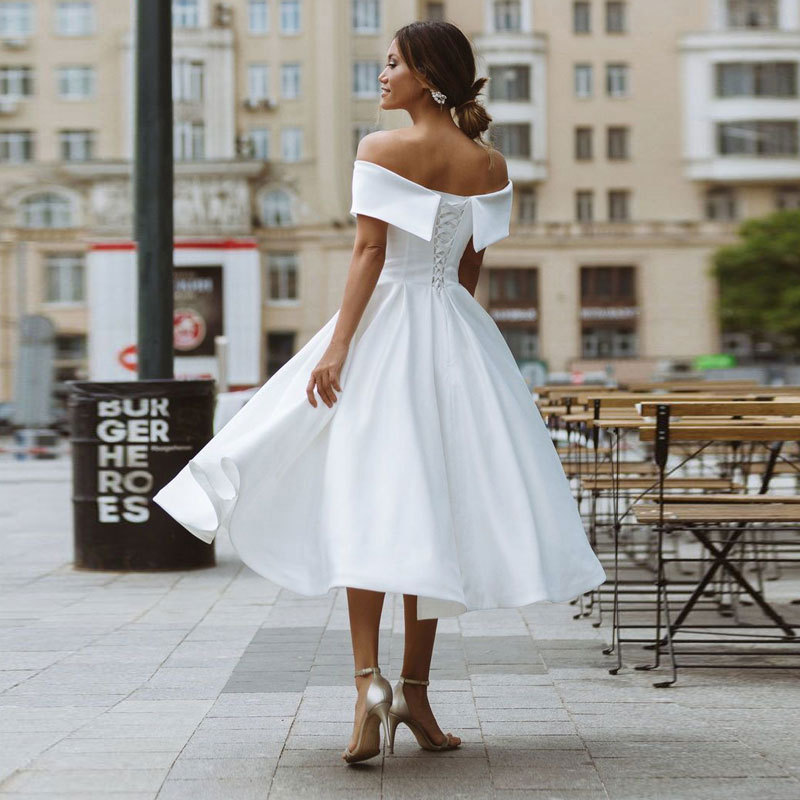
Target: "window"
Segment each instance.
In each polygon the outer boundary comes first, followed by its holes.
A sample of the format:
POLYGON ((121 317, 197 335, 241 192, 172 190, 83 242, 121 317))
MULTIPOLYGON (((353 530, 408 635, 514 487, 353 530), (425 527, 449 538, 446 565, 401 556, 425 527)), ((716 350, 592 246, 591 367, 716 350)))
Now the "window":
POLYGON ((517 32, 521 31, 521 9, 519 0, 494 0, 494 27, 496 32, 517 32))
POLYGON ((281 129, 281 159, 285 162, 292 162, 301 160, 303 156, 303 129, 298 126, 288 126, 281 129))
POLYGON ((288 192, 282 189, 275 189, 264 193, 261 204, 261 218, 264 225, 270 227, 281 227, 290 226, 294 224, 291 205, 291 198, 288 192))
POLYGON ((33 31, 33 11, 31 2, 15 2, 8 0, 0 3, 0 36, 11 38, 29 36, 33 31))
POLYGON ((173 101, 177 103, 183 102, 196 103, 202 102, 204 94, 204 62, 179 59, 172 63, 172 81, 173 101))
POLYGON ((716 76, 716 97, 798 97, 797 62, 785 61, 787 62, 736 62, 715 64, 716 76))
POLYGON ((172 29, 195 28, 199 27, 199 4, 198 0, 172 0, 172 29))
POLYGON ((608 209, 609 221, 618 222, 630 220, 630 190, 613 189, 608 191, 608 209))
POLYGON ((300 97, 301 91, 301 63, 288 63, 281 65, 280 75, 281 97, 285 99, 296 99, 300 97))
POLYGON ((637 339, 635 329, 628 327, 593 327, 583 326, 582 331, 582 358, 618 358, 635 357, 637 353, 637 339))
POLYGON ((624 97, 628 95, 629 91, 629 72, 627 64, 613 63, 606 64, 606 86, 608 97, 624 97))
POLYGON ((174 133, 173 150, 175 160, 199 160, 205 158, 205 129, 203 121, 177 121, 174 125, 174 133))
POLYGON ((535 222, 537 218, 537 195, 536 188, 531 186, 527 186, 519 189, 517 200, 518 222, 525 224, 530 224, 535 222))
POLYGON ((352 87, 354 97, 359 98, 373 98, 379 96, 380 90, 378 78, 381 71, 381 67, 379 61, 369 60, 360 61, 353 62, 353 83, 352 87))
POLYGON ((637 348, 636 321, 638 314, 635 285, 635 268, 630 266, 581 267, 580 272, 582 358, 618 358, 635 356, 637 348))
POLYGON ((249 33, 254 34, 264 34, 269 32, 269 19, 268 4, 267 0, 249 0, 248 5, 248 25, 249 33))
POLYGON ((489 99, 503 101, 531 101, 530 82, 530 75, 531 69, 529 65, 522 64, 512 65, 489 66, 489 99))
POLYGON ((63 161, 87 161, 94 158, 95 133, 91 130, 64 130, 59 133, 60 154, 63 161))
POLYGON ((295 332, 288 331, 284 332, 272 331, 267 333, 267 379, 273 375, 287 362, 291 359, 294 351, 295 341, 295 332))
POLYGON ((592 65, 588 64, 576 64, 574 68, 574 86, 575 96, 579 98, 586 98, 591 97, 593 92, 592 79, 593 74, 592 69, 592 65))
POLYGON ((29 97, 33 95, 33 71, 31 67, 23 66, 4 66, 0 68, 0 97, 7 98, 14 98, 29 97))
POLYGON ((600 266, 596 267, 581 267, 580 275, 581 285, 581 305, 589 307, 607 304, 625 307, 635 304, 635 268, 631 266, 600 266))
POLYGON ((268 254, 269 264, 268 298, 270 302, 279 303, 283 301, 298 301, 298 277, 297 256, 296 252, 273 252, 268 254))
POLYGON ((56 32, 63 36, 87 36, 95 32, 94 13, 93 4, 89 2, 58 2, 56 8, 56 32))
POLYGON ((538 303, 537 284, 537 270, 528 268, 494 268, 489 270, 489 301, 492 306, 501 305, 523 305, 527 304, 535 307, 538 303))
POLYGON ((73 223, 70 203, 67 199, 53 192, 45 192, 26 198, 21 205, 22 213, 22 227, 29 228, 65 228, 72 227, 73 223))
POLYGON ((513 327, 506 325, 498 325, 499 329, 505 340, 513 356, 518 363, 522 361, 537 359, 539 355, 539 334, 537 328, 529 327, 513 327))
POLYGON ((283 34, 295 34, 300 32, 301 28, 301 11, 300 0, 280 0, 280 32, 283 34))
POLYGON ((426 5, 426 14, 425 18, 430 21, 445 21, 445 6, 444 2, 428 2, 426 5))
POLYGON ((538 357, 538 270, 530 268, 494 268, 489 271, 489 313, 495 321, 517 362, 538 357))
POLYGON ((54 359, 57 361, 70 361, 86 359, 87 355, 87 336, 84 334, 57 334, 54 338, 55 350, 54 359))
POLYGON ((270 160, 270 130, 266 128, 254 128, 249 131, 248 137, 250 144, 250 157, 261 160, 270 160))
POLYGON ((375 34, 380 32, 380 0, 351 0, 352 4, 352 27, 354 32, 361 33, 375 34))
POLYGON ((46 255, 45 266, 45 294, 44 301, 50 303, 70 303, 83 302, 85 298, 85 285, 84 262, 82 254, 62 253, 55 253, 46 255))
POLYGON ((745 120, 741 121, 717 124, 717 146, 719 155, 782 156, 794 156, 798 154, 798 122, 794 120, 745 120))
POLYGON ((531 156, 532 144, 532 129, 530 123, 504 123, 500 124, 490 123, 489 131, 495 147, 501 151, 505 156, 515 158, 527 158, 531 156))
POLYGON ((776 208, 780 210, 800 209, 800 185, 795 186, 780 186, 776 191, 776 208))
POLYGON ((605 11, 606 33, 626 33, 626 3, 618 0, 607 0, 605 7, 605 11))
POLYGON ((729 187, 714 187, 706 191, 705 207, 706 218, 710 220, 734 220, 737 216, 736 199, 733 189, 729 187))
POLYGON ((630 158, 629 149, 629 128, 621 126, 611 126, 607 128, 607 158, 610 160, 626 160, 630 158))
POLYGON ((728 28, 741 28, 772 29, 777 27, 778 19, 778 5, 777 0, 726 0, 728 28))
POLYGON ((578 0, 573 3, 573 33, 578 34, 587 34, 591 32, 591 22, 590 3, 586 0, 578 0))
POLYGON ((248 99, 257 103, 270 97, 269 84, 269 64, 252 64, 248 66, 247 76, 248 94, 248 99))
POLYGON ((575 160, 591 160, 593 157, 592 147, 593 131, 592 127, 575 127, 575 160))
POLYGON ((591 190, 579 190, 575 192, 576 216, 576 221, 584 223, 593 221, 593 206, 594 192, 591 190))
POLYGON ((69 100, 84 100, 89 99, 94 95, 95 77, 94 67, 88 66, 67 66, 58 69, 57 76, 58 95, 60 99, 69 100))
POLYGON ((28 130, 12 130, 10 131, 0 131, 0 163, 22 163, 32 161, 34 156, 33 135, 32 131, 28 130))
POLYGON ((633 267, 618 267, 605 266, 601 267, 581 267, 581 290, 582 304, 614 303, 624 305, 635 301, 634 290, 633 267))

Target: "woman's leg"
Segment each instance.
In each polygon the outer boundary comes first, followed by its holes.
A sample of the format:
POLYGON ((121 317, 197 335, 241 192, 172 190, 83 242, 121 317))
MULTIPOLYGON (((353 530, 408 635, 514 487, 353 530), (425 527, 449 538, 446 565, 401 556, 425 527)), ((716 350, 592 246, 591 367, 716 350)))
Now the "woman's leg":
MULTIPOLYGON (((417 596, 404 594, 404 613, 405 637, 402 676, 418 680, 428 680, 438 619, 434 618, 430 619, 417 620, 417 596)), ((435 744, 441 744, 445 739, 445 735, 438 726, 428 701, 426 686, 404 683, 403 690, 410 712, 420 723, 435 744)), ((451 739, 455 744, 461 741, 459 737, 451 735, 451 739)))
MULTIPOLYGON (((379 665, 378 660, 379 629, 385 593, 347 587, 348 608, 354 659, 354 671, 368 667, 379 665)), ((351 750, 356 746, 364 711, 366 690, 372 677, 371 673, 355 678, 358 695, 355 707, 355 717, 352 737, 348 745, 351 750)))

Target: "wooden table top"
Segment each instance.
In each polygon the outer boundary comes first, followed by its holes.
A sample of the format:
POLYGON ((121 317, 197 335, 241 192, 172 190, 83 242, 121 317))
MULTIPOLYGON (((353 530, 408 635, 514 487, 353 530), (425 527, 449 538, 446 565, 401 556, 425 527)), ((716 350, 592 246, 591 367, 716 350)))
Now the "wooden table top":
MULTIPOLYGON (((800 505, 771 503, 746 505, 735 503, 681 504, 664 503, 664 520, 671 522, 705 522, 714 523, 748 521, 781 522, 800 522, 800 505)), ((651 523, 659 520, 659 506, 655 504, 636 503, 631 508, 637 521, 651 523)))

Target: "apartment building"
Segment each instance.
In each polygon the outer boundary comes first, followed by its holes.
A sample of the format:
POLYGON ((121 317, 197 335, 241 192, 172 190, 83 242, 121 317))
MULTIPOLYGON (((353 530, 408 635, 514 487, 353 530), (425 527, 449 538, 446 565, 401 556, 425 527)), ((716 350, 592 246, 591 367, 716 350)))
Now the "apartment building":
MULTIPOLYGON (((479 73, 491 77, 483 98, 494 120, 489 135, 506 157, 515 189, 511 236, 488 250, 476 295, 499 325, 519 363, 541 359, 551 371, 612 369, 619 377, 648 377, 659 361, 722 351, 747 353, 748 342, 718 329, 709 257, 718 246, 733 241, 739 220, 800 204, 798 61, 800 57, 800 0, 451 0, 447 3, 404 0, 172 0, 175 179, 176 375, 216 375, 212 336, 223 332, 230 341, 229 380, 232 386, 258 385, 299 349, 339 307, 351 253, 350 178, 358 140, 370 130, 409 125, 405 112, 380 112, 378 78, 393 31, 413 18, 444 18, 460 26, 475 43, 479 73)), ((59 378, 135 379, 136 264, 132 228, 132 178, 135 16, 131 0, 0 0, 0 400, 11 398, 19 315, 44 314, 55 324, 59 378)))

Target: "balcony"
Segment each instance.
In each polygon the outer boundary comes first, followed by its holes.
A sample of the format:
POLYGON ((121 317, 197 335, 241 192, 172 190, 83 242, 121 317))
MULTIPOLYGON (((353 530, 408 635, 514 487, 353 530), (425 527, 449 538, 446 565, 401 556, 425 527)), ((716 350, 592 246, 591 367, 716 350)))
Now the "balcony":
POLYGON ((742 124, 744 128, 755 120, 776 123, 797 121, 800 107, 796 79, 793 92, 770 94, 754 88, 752 94, 719 91, 720 64, 756 64, 793 63, 800 72, 800 29, 756 30, 722 30, 686 34, 680 40, 683 105, 683 155, 684 173, 691 180, 725 182, 796 180, 800 177, 800 158, 797 154, 797 147, 786 148, 783 154, 730 153, 720 146, 719 126, 742 124))
POLYGON ((0 115, 4 116, 16 113, 19 109, 20 105, 19 100, 15 97, 0 97, 0 115))
POLYGON ((530 237, 538 246, 562 244, 572 242, 585 244, 591 247, 635 242, 637 246, 658 243, 685 242, 689 240, 700 240, 709 245, 728 242, 735 237, 740 221, 690 220, 633 220, 625 223, 619 222, 600 221, 583 223, 572 221, 512 222, 512 232, 515 237, 530 237))

